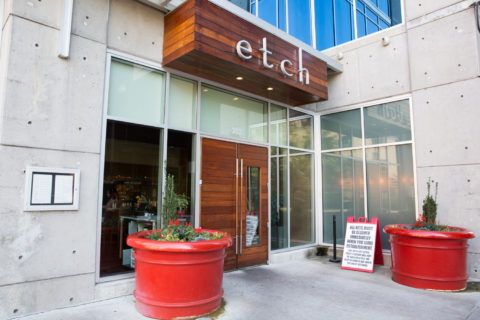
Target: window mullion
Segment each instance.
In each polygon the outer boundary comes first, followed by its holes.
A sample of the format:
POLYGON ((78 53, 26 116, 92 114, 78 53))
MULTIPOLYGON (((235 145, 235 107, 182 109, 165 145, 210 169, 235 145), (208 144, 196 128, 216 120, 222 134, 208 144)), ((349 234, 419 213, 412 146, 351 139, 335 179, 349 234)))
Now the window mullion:
POLYGON ((363 168, 364 196, 364 216, 368 218, 368 206, 367 185, 367 173, 366 156, 365 137, 364 116, 364 108, 360 108, 361 114, 361 124, 362 144, 363 168))

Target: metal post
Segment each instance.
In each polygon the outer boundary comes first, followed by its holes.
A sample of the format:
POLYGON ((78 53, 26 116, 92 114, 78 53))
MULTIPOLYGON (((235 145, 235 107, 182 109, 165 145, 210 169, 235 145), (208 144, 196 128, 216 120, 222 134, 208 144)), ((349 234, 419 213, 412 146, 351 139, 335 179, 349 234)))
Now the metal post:
POLYGON ((337 257, 337 250, 336 245, 337 245, 336 226, 336 216, 334 215, 332 216, 333 228, 333 258, 330 258, 329 261, 331 262, 338 263, 342 260, 338 258, 337 257))

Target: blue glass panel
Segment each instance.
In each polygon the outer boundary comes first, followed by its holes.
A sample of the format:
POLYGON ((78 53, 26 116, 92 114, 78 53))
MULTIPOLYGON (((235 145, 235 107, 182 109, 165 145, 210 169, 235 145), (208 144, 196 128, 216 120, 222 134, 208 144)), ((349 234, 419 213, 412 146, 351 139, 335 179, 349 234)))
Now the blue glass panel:
POLYGON ((321 50, 329 48, 335 45, 334 19, 333 8, 333 0, 316 0, 314 6, 315 4, 315 18, 316 40, 316 46, 318 50, 321 50))
POLYGON ((357 10, 362 11, 360 12, 364 12, 365 8, 365 6, 363 2, 361 1, 359 1, 357 0, 356 7, 357 5, 357 10))
POLYGON ((371 10, 367 7, 366 9, 366 13, 367 17, 368 17, 373 21, 376 23, 378 18, 378 16, 371 10))
POLYGON ((311 44, 310 11, 310 0, 296 0, 294 1, 289 1, 288 4, 289 33, 293 36, 302 41, 308 44, 311 44))
POLYGON ((229 0, 229 1, 243 9, 250 12, 249 7, 250 0, 229 0))
POLYGON ((277 26, 277 19, 276 0, 258 0, 258 16, 262 19, 275 26, 277 26))
POLYGON ((387 15, 389 15, 389 0, 378 0, 378 8, 387 15))
POLYGON ((336 20, 335 24, 336 30, 336 45, 352 40, 353 36, 352 27, 353 23, 352 22, 353 19, 352 14, 352 4, 345 0, 335 0, 335 6, 336 20))
POLYGON ((357 11, 357 31, 358 37, 361 37, 366 35, 366 31, 365 16, 361 13, 357 11))
POLYGON ((367 34, 369 34, 379 31, 378 26, 368 19, 367 20, 367 34))
POLYGON ((286 31, 286 5, 285 0, 278 0, 278 28, 282 29, 282 30, 286 31))
POLYGON ((390 27, 390 25, 383 21, 384 20, 379 19, 379 25, 380 29, 385 29, 390 27))

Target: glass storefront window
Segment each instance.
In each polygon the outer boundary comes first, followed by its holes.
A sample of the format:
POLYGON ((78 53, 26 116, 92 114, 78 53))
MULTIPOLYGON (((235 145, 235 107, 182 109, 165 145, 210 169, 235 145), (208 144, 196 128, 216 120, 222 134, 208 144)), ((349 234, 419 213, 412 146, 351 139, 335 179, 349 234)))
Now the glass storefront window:
POLYGON ((201 131, 205 133, 227 138, 246 140, 256 142, 267 143, 267 138, 268 108, 266 103, 239 95, 220 90, 207 86, 202 86, 201 109, 201 131))
POLYGON ((364 113, 365 125, 365 137, 367 145, 399 142, 411 140, 411 126, 410 115, 409 100, 403 100, 401 101, 393 102, 366 108, 364 113))
POLYGON ((313 148, 313 117, 298 111, 290 109, 289 112, 289 143, 290 147, 312 150, 313 148))
POLYGON ((322 150, 358 147, 362 145, 361 118, 360 109, 332 114, 321 117, 321 138, 322 150))
POLYGON ((280 249, 288 247, 288 232, 289 228, 288 223, 288 159, 288 149, 283 148, 271 147, 271 192, 270 196, 271 206, 271 246, 272 250, 280 249))
MULTIPOLYGON (((407 223, 415 223, 415 196, 414 187, 413 164, 412 146, 408 144, 395 146, 368 148, 366 150, 367 186, 367 204, 370 216, 375 216, 379 218, 381 228, 388 224, 407 223)), ((388 235, 381 233, 383 247, 389 249, 388 235)))
POLYGON ((288 144, 287 125, 287 108, 275 105, 276 104, 271 104, 270 109, 270 144, 278 146, 285 146, 288 144))
POLYGON ((290 246, 293 247, 313 243, 314 239, 314 159, 313 154, 298 153, 300 154, 290 153, 290 199, 291 206, 290 219, 290 246))
POLYGON ((363 169, 363 153, 360 148, 359 150, 352 150, 326 153, 322 154, 322 173, 323 223, 324 241, 329 243, 333 242, 332 216, 336 215, 337 225, 337 241, 343 244, 344 238, 345 223, 348 217, 353 216, 357 218, 364 215, 364 192, 363 169))
POLYGON ((159 125, 163 124, 164 110, 165 74, 146 67, 123 61, 112 59, 111 63, 110 76, 108 106, 108 115, 112 117, 117 117, 123 120, 134 122, 146 123, 154 125, 159 125))
MULTIPOLYGON (((337 240, 342 243, 346 224, 346 219, 350 216, 378 217, 382 228, 387 224, 414 222, 416 214, 414 184, 414 175, 410 110, 410 103, 407 99, 324 116, 321 117, 322 132, 322 183, 324 242, 332 242, 332 215, 337 216, 337 240), (361 116, 363 112, 364 121, 362 134, 361 116), (335 152, 328 151, 335 148, 335 152)), ((384 249, 389 249, 389 244, 386 235, 382 234, 382 244, 384 249)))
POLYGON ((133 269, 132 250, 126 244, 126 237, 131 233, 155 227, 157 222, 159 185, 160 139, 161 129, 108 120, 107 124, 102 209, 100 275, 105 276, 129 271, 133 269))
POLYGON ((170 80, 168 116, 169 122, 169 127, 177 129, 193 130, 196 129, 196 108, 197 86, 196 82, 172 76, 170 80))

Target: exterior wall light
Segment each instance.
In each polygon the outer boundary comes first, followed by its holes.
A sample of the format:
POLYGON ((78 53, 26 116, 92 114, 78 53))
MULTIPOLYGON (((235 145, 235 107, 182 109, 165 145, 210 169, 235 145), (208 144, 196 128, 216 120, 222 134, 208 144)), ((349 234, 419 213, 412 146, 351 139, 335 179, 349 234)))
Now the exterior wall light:
POLYGON ((390 43, 390 38, 388 36, 384 36, 383 38, 382 36, 382 45, 384 46, 388 46, 390 43))
POLYGON ((275 89, 272 87, 267 87, 268 92, 269 91, 273 91, 275 89))

